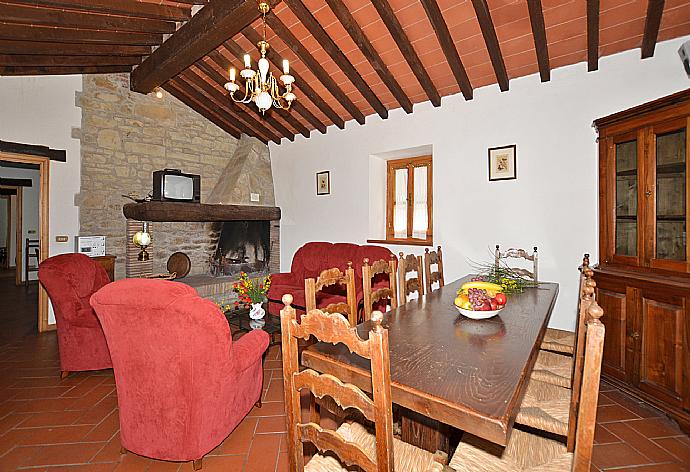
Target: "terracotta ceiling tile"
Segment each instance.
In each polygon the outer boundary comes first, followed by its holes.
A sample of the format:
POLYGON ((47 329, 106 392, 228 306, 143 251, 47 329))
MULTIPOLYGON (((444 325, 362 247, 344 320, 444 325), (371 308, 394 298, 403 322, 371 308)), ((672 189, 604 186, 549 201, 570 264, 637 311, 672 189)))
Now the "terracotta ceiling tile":
POLYGON ((646 4, 644 4, 640 1, 609 9, 600 13, 600 30, 601 30, 637 19, 644 19, 646 16, 646 4))
POLYGON ((599 9, 600 11, 600 15, 605 12, 611 9, 618 8, 622 6, 629 5, 640 2, 640 0, 600 0, 600 5, 599 9))
POLYGON ((489 60, 489 55, 482 36, 478 35, 456 42, 456 48, 464 64, 467 61, 472 59, 469 58, 480 56, 489 60))
MULTIPOLYGON (((562 23, 555 26, 546 26, 546 36, 549 44, 572 38, 579 35, 586 35, 586 21, 583 19, 577 19, 566 23, 562 23)), ((587 44, 582 44, 585 49, 587 44)))
POLYGON ((690 35, 690 22, 686 23, 673 26, 667 26, 660 30, 658 37, 658 41, 664 41, 669 39, 673 39, 679 37, 690 35))
POLYGON ((601 56, 605 56, 613 54, 627 50, 641 47, 642 41, 642 35, 623 39, 605 44, 600 45, 599 51, 601 56))
POLYGON ((572 8, 577 5, 578 8, 584 4, 586 8, 586 0, 542 0, 542 7, 544 11, 549 10, 555 8, 572 8))
POLYGON ((563 23, 572 22, 573 20, 580 19, 584 22, 586 22, 586 0, 578 0, 577 2, 571 3, 548 9, 544 8, 544 20, 546 28, 552 27, 563 23))
POLYGON ((506 63, 506 67, 509 68, 509 75, 511 79, 522 77, 537 73, 539 72, 539 65, 535 62, 530 64, 525 64, 524 66, 518 67, 508 66, 506 63))
POLYGON ((496 25, 495 27, 497 36, 500 42, 506 41, 528 35, 532 37, 532 30, 529 18, 526 17, 504 25, 496 25))
MULTIPOLYGON (((660 27, 660 32, 672 28, 684 25, 690 23, 690 1, 686 0, 677 0, 673 1, 670 1, 665 4, 664 13, 663 11, 660 27)), ((680 32, 687 31, 684 27, 676 29, 680 32)), ((673 36, 664 36, 667 38, 673 36)))
POLYGON ((526 2, 522 1, 487 0, 489 6, 491 17, 495 27, 502 25, 506 25, 524 18, 528 18, 529 14, 526 2))
POLYGON ((526 35, 524 36, 507 41, 501 43, 501 49, 503 57, 505 58, 512 55, 521 54, 527 52, 531 54, 536 62, 536 54, 534 46, 534 39, 532 35, 526 35))
MULTIPOLYGON (((577 48, 569 47, 564 47, 562 51, 568 51, 561 54, 555 54, 552 56, 550 56, 550 64, 552 69, 559 67, 573 64, 581 62, 586 61, 587 57, 587 53, 586 49, 577 48)), ((560 50, 557 52, 561 52, 560 50)))
POLYGON ((496 79, 492 68, 491 70, 491 74, 487 74, 482 76, 478 76, 472 79, 474 89, 486 86, 496 84, 496 79))
MULTIPOLYGON (((363 7, 356 10, 350 8, 350 12, 353 16, 362 29, 373 23, 377 21, 381 21, 379 16, 374 6, 368 1, 363 7)), ((344 1, 345 4, 350 2, 344 1)), ((383 26, 383 23, 380 24, 383 26)))
MULTIPOLYGON (((614 25, 605 29, 601 29, 599 38, 600 42, 600 47, 626 39, 635 37, 642 38, 644 31, 645 18, 638 18, 627 22, 614 25)), ((641 47, 641 42, 640 40, 637 47, 641 47)), ((600 55, 606 55, 601 52, 600 50, 600 55)))

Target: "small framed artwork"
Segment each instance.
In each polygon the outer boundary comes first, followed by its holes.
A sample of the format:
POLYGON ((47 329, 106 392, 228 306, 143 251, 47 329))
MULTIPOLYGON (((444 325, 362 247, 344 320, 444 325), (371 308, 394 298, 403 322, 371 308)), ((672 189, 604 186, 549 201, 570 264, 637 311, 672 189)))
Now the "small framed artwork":
POLYGON ((516 145, 510 145, 492 148, 489 148, 488 153, 489 175, 489 181, 511 180, 516 179, 516 145))
POLYGON ((324 171, 322 172, 318 172, 316 175, 317 191, 317 195, 326 195, 330 194, 330 171, 324 171))

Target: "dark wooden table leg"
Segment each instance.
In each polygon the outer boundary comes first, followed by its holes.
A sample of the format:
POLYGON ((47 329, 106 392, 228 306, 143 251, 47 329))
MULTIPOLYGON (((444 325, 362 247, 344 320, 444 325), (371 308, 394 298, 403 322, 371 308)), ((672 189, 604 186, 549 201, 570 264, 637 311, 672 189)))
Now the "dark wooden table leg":
POLYGON ((410 410, 401 408, 402 431, 401 433, 403 441, 416 446, 433 453, 440 451, 450 454, 450 440, 451 428, 447 425, 410 410))

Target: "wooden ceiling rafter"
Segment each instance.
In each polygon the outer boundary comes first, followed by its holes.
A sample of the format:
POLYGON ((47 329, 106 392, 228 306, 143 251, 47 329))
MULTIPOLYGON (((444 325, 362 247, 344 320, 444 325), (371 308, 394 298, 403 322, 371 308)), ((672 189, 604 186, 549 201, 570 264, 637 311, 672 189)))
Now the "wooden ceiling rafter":
POLYGON ((0 76, 23 76, 46 75, 69 75, 92 74, 127 73, 131 72, 132 66, 113 66, 109 65, 107 66, 0 66, 0 76))
POLYGON ((157 19, 116 16, 99 13, 91 13, 52 7, 19 5, 5 1, 0 1, 3 21, 16 24, 54 26, 94 30, 117 31, 121 32, 125 31, 149 33, 173 33, 176 29, 176 23, 157 19))
MULTIPOLYGON (((233 104, 229 103, 225 92, 213 85, 213 81, 208 79, 204 70, 196 68, 196 66, 186 70, 180 77, 184 78, 188 83, 197 89, 217 106, 223 108, 237 118, 245 123, 247 130, 255 130, 278 144, 280 143, 282 130, 275 130, 268 127, 272 125, 254 117, 249 107, 244 104, 233 104)), ((288 139, 295 136, 285 129, 288 135, 288 139)))
POLYGON ((326 88, 331 95, 344 107, 351 117, 361 124, 365 124, 365 117, 359 108, 355 105, 317 61, 306 48, 292 33, 275 14, 269 14, 266 18, 267 23, 270 28, 283 42, 305 65, 311 72, 326 88))
POLYGON ((60 7, 87 12, 93 12, 141 18, 150 18, 163 20, 180 22, 189 20, 191 17, 191 9, 163 5, 133 0, 12 0, 12 3, 27 5, 60 7))
MULTIPOLYGON (((309 84, 309 82, 303 79, 298 72, 293 69, 291 73, 295 79, 297 90, 301 92, 307 98, 327 117, 340 129, 344 129, 344 121, 333 108, 326 103, 323 98, 318 95, 309 84)), ((252 27, 248 27, 242 30, 242 35, 249 41, 255 44, 262 38, 252 27)), ((274 50, 269 49, 266 56, 278 69, 282 69, 282 59, 274 50)))
MULTIPOLYGON (((260 16, 256 0, 213 0, 198 11, 195 15, 164 42, 133 71, 131 78, 131 90, 143 93, 148 93, 158 86, 175 76, 218 47, 226 40, 234 36, 260 16)), ((272 5, 280 0, 271 0, 272 5)))
POLYGON ((527 4, 529 13, 531 27, 533 35, 541 82, 546 82, 550 80, 550 69, 548 48, 543 11, 541 0, 527 0, 527 4))
POLYGON ((436 107, 440 106, 441 102, 441 98, 438 92, 410 41, 401 24, 387 0, 372 0, 372 3, 389 32, 397 43, 397 46, 432 104, 436 107))
MULTIPOLYGON (((205 74, 204 79, 208 81, 211 85, 215 85, 219 91, 222 89, 222 93, 227 104, 227 106, 231 108, 236 106, 241 108, 244 112, 253 114, 259 123, 264 123, 270 126, 281 136, 286 137, 292 141, 294 137, 295 132, 289 129, 273 116, 263 114, 252 104, 235 103, 224 88, 224 84, 227 80, 223 75, 208 64, 203 59, 194 64, 199 70, 205 74)), ((243 85, 239 84, 240 88, 237 92, 244 96, 244 89, 243 85)), ((209 56, 209 59, 217 65, 222 70, 226 69, 221 66, 209 56)), ((309 134, 308 129, 303 125, 308 138, 309 134)))
POLYGON ((508 76, 493 22, 488 5, 486 0, 472 0, 472 2, 482 33, 494 70, 499 87, 501 91, 505 91, 509 90, 509 80, 508 76))
POLYGON ((0 54, 0 64, 7 66, 16 66, 20 67, 29 66, 69 66, 73 67, 82 66, 132 66, 140 63, 142 59, 141 56, 86 56, 76 55, 63 57, 54 55, 6 55, 0 54))
POLYGON ((134 45, 155 46, 163 43, 163 34, 157 33, 125 32, 56 27, 35 25, 26 25, 0 22, 0 40, 20 40, 65 43, 77 43, 125 45, 134 45))
MULTIPOLYGON (((294 117, 289 110, 279 110, 272 108, 263 115, 261 115, 257 107, 256 114, 263 118, 280 118, 292 127, 297 132, 308 138, 310 135, 310 131, 307 126, 294 117)), ((211 53, 208 57, 223 71, 227 71, 230 67, 231 61, 217 50, 211 53)), ((240 63, 243 59, 243 52, 239 46, 232 40, 228 40, 223 45, 226 50, 231 54, 235 56, 240 63)), ((223 76, 219 74, 215 79, 222 85, 227 82, 227 77, 223 76)), ((238 91, 238 97, 244 96, 244 86, 241 84, 237 84, 241 87, 238 91)), ((228 94, 228 100, 232 101, 232 99, 228 94)))
POLYGON ((665 0, 649 0, 645 22, 643 39, 641 49, 641 58, 653 57, 657 40, 665 3, 665 0))
POLYGON ((206 102, 201 98, 195 97, 179 85, 176 78, 164 84, 163 89, 179 100, 187 106, 215 124, 217 126, 230 134, 238 140, 241 136, 242 132, 234 126, 230 124, 230 121, 227 116, 223 116, 219 111, 208 106, 206 102))
POLYGON ((388 111, 381 101, 361 75, 320 24, 313 15, 309 9, 303 4, 302 0, 282 0, 297 17, 311 35, 318 41, 320 45, 343 72, 349 80, 380 117, 384 119, 388 118, 388 111))
POLYGON ((413 109, 413 105, 411 101, 369 40, 342 0, 325 0, 331 10, 375 71, 406 113, 411 113, 413 109))
POLYGON ((438 41, 442 49, 459 87, 465 99, 470 101, 473 97, 473 91, 471 83, 460 57, 445 20, 436 0, 421 0, 422 5, 435 32, 438 41))
POLYGON ((587 0, 587 57, 588 71, 594 71, 598 70, 599 49, 599 26, 600 0, 587 0))
POLYGON ((151 46, 141 46, 97 44, 62 43, 52 42, 0 40, 0 54, 39 55, 55 55, 56 51, 59 51, 59 56, 144 56, 150 54, 151 50, 151 46))

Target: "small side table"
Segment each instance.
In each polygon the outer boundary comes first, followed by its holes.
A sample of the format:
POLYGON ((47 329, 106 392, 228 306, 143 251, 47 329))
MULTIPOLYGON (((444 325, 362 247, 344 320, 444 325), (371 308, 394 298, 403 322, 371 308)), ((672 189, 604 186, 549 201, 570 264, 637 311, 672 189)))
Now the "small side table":
POLYGON ((115 280, 115 275, 114 277, 115 269, 115 262, 117 257, 113 255, 107 255, 103 256, 96 256, 91 258, 103 266, 111 282, 115 280))
POLYGON ((269 347, 281 343, 281 327, 280 318, 267 313, 262 320, 254 320, 249 317, 249 309, 230 310, 223 312, 232 330, 233 341, 237 335, 249 332, 255 329, 260 329, 269 334, 270 340, 269 347))

